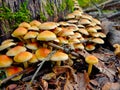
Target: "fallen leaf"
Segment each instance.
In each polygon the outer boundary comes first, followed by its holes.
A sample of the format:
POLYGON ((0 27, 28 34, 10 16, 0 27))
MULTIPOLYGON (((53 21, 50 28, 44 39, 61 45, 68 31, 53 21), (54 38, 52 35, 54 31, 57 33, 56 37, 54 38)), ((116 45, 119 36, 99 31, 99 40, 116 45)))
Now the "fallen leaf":
POLYGON ((115 83, 107 82, 102 88, 102 90, 120 90, 120 84, 119 83, 115 83))

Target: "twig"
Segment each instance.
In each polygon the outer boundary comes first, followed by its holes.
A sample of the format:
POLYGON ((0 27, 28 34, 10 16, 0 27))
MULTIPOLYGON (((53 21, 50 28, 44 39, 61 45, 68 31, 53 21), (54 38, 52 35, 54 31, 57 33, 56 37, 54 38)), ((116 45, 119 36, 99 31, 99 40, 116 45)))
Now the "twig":
POLYGON ((120 16, 120 11, 118 12, 113 14, 107 17, 108 19, 112 19, 112 18, 120 16))
POLYGON ((34 70, 34 69, 35 68, 31 67, 29 68, 28 68, 22 71, 11 76, 4 79, 0 81, 0 85, 1 85, 6 82, 13 78, 25 73, 29 71, 34 70))
POLYGON ((37 65, 39 66, 33 76, 30 82, 31 83, 32 83, 36 76, 39 71, 45 62, 46 61, 50 60, 51 56, 57 51, 55 50, 53 51, 40 63, 37 65))
POLYGON ((99 13, 100 18, 102 15, 103 17, 103 13, 99 6, 92 0, 91 1, 91 2, 95 7, 98 11, 99 13))
MULTIPOLYGON (((106 1, 98 5, 99 8, 103 9, 107 7, 108 7, 108 6, 110 3, 115 3, 119 1, 117 0, 110 0, 106 1), (108 5, 107 5, 107 4, 108 4, 108 5)), ((98 9, 96 8, 88 8, 85 10, 83 11, 88 13, 89 12, 96 11, 98 9)))
POLYGON ((66 48, 65 50, 64 48, 53 43, 50 42, 47 44, 58 49, 60 49, 66 52, 67 53, 69 53, 77 57, 81 56, 80 55, 73 51, 70 52, 69 49, 66 48))

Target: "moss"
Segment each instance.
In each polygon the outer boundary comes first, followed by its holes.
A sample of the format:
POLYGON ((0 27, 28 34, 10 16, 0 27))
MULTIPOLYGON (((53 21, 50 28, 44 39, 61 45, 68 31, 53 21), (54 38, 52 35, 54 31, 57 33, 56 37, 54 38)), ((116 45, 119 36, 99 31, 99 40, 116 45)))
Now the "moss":
POLYGON ((15 29, 18 25, 20 23, 24 21, 29 22, 31 20, 30 15, 31 17, 30 12, 27 8, 27 5, 28 1, 26 0, 25 2, 21 3, 18 11, 14 12, 12 12, 10 8, 9 8, 3 3, 2 2, 2 7, 0 7, 0 21, 5 20, 7 20, 9 22, 10 26, 11 29, 15 29))
POLYGON ((45 15, 41 12, 40 13, 40 17, 41 21, 45 22, 46 20, 47 22, 47 19, 45 15))

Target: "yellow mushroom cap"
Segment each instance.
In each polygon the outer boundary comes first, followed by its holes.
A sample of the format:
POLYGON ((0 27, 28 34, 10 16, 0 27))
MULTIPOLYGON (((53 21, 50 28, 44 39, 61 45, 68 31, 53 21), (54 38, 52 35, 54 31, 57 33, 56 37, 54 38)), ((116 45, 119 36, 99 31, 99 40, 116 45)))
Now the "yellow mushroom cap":
POLYGON ((74 32, 70 29, 66 28, 62 28, 62 32, 61 30, 58 34, 60 36, 65 36, 74 35, 74 32))
POLYGON ((58 37, 59 43, 66 44, 68 44, 68 40, 63 37, 58 37))
POLYGON ((78 20, 73 19, 66 21, 71 24, 73 24, 78 22, 78 20))
POLYGON ((80 19, 79 23, 83 25, 90 24, 91 22, 87 19, 80 19))
MULTIPOLYGON (((9 77, 13 75, 22 71, 23 71, 23 68, 21 67, 10 67, 6 68, 5 72, 7 77, 9 77)), ((11 79, 14 81, 16 81, 21 79, 22 75, 20 75, 14 78, 11 79)))
POLYGON ((67 19, 71 19, 75 18, 75 15, 72 13, 71 13, 67 15, 66 18, 67 19))
POLYGON ((118 44, 114 44, 113 46, 115 49, 114 53, 115 55, 120 56, 120 45, 118 44))
POLYGON ((5 40, 0 44, 4 44, 9 42, 13 42, 15 40, 11 39, 7 39, 5 40))
POLYGON ((39 27, 41 24, 39 21, 35 20, 31 21, 30 24, 31 26, 35 26, 39 27))
POLYGON ((22 27, 18 27, 12 34, 13 37, 17 37, 22 36, 26 34, 28 30, 27 29, 22 27))
POLYGON ((92 21, 99 25, 101 25, 101 23, 98 19, 94 18, 92 18, 92 21))
POLYGON ((93 44, 87 44, 85 47, 85 48, 87 51, 91 51, 95 49, 95 45, 93 44))
POLYGON ((58 23, 52 22, 45 22, 41 24, 40 23, 39 29, 44 30, 50 30, 55 29, 58 25, 58 23))
POLYGON ((88 27, 87 30, 89 33, 96 33, 98 31, 93 27, 88 27))
POLYGON ((39 33, 37 37, 37 40, 46 41, 52 41, 56 39, 56 34, 52 33, 54 32, 48 31, 44 31, 40 33, 39 33))
POLYGON ((92 42, 99 44, 104 44, 104 40, 103 40, 100 38, 94 38, 93 37, 92 42))
POLYGON ((87 14, 83 13, 81 17, 82 18, 90 20, 92 20, 92 16, 91 16, 87 14))
POLYGON ((20 63, 25 62, 31 59, 32 57, 32 53, 31 53, 27 51, 23 51, 25 52, 21 52, 15 56, 14 57, 14 61, 20 63))
POLYGON ((33 50, 37 50, 39 46, 40 45, 36 42, 30 42, 32 43, 27 43, 26 47, 29 49, 33 50))
POLYGON ((28 30, 33 31, 39 31, 39 28, 36 26, 32 26, 28 28, 28 30))
POLYGON ((80 44, 74 44, 74 48, 77 49, 79 49, 84 50, 84 46, 81 42, 80 44))
POLYGON ((25 39, 29 39, 36 38, 39 33, 34 31, 30 31, 26 34, 25 35, 23 38, 25 39))
POLYGON ((59 51, 56 52, 56 53, 52 55, 51 60, 52 61, 64 61, 68 59, 68 55, 66 53, 59 51))
POLYGON ((58 25, 63 26, 68 26, 70 24, 68 22, 62 21, 58 23, 60 24, 58 25))
POLYGON ((1 45, 0 46, 0 51, 4 50, 5 49, 11 47, 9 46, 13 46, 17 44, 13 42, 8 42, 6 43, 5 43, 1 45))
POLYGON ((89 35, 88 31, 86 29, 82 28, 81 27, 78 31, 82 34, 87 35, 89 35))
POLYGON ((10 56, 14 56, 21 52, 26 51, 26 48, 22 46, 15 46, 15 47, 10 49, 10 50, 7 51, 6 55, 10 56))
POLYGON ((6 55, 0 55, 0 68, 7 67, 9 67, 13 62, 11 58, 6 55))
POLYGON ((19 24, 19 27, 27 28, 27 30, 30 26, 31 27, 29 23, 25 22, 23 22, 19 24))
POLYGON ((35 63, 39 61, 38 60, 35 54, 33 54, 32 58, 27 62, 31 63, 35 63))
POLYGON ((85 61, 89 64, 94 64, 98 63, 98 58, 97 58, 93 55, 89 55, 85 57, 85 61))
POLYGON ((38 49, 35 53, 36 57, 40 60, 44 60, 48 55, 51 51, 49 49, 45 48, 42 48, 38 49))

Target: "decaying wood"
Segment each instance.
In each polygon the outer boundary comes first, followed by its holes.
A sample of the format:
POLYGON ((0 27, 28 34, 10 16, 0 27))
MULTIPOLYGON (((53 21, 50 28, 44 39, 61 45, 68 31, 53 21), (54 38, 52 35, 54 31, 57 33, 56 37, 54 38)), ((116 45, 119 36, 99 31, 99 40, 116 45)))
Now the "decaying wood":
MULTIPOLYGON (((109 0, 105 2, 98 5, 98 7, 102 9, 115 8, 120 8, 120 1, 116 0, 109 0)), ((98 9, 95 7, 91 8, 89 8, 83 11, 86 12, 88 12, 86 13, 96 11, 98 9)))

